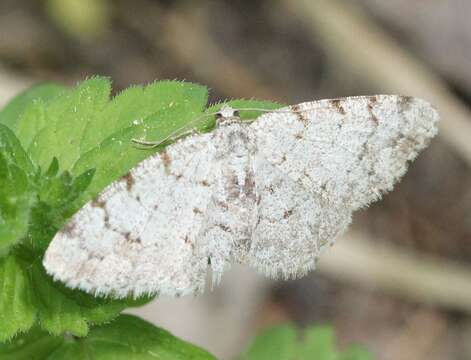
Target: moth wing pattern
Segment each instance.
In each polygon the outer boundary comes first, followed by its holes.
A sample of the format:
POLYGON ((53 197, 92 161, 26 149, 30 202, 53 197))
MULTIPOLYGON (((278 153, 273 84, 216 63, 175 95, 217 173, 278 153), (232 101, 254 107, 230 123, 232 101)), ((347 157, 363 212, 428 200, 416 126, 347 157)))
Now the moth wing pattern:
POLYGON ((203 292, 207 271, 207 257, 194 250, 199 231, 205 220, 205 212, 212 195, 217 163, 214 159, 214 151, 209 140, 210 134, 203 134, 189 137, 167 147, 165 151, 145 159, 119 180, 109 186, 94 200, 88 203, 74 215, 65 227, 57 233, 46 252, 43 263, 48 273, 58 280, 65 282, 69 287, 81 289, 91 293, 123 297, 132 294, 136 297, 148 293, 174 296, 203 292))
POLYGON ((306 190, 317 194, 331 202, 340 201, 352 211, 366 206, 391 189, 407 170, 407 166, 429 142, 437 132, 438 114, 430 104, 423 100, 417 98, 394 95, 369 96, 351 97, 302 103, 262 115, 250 125, 256 135, 258 151, 265 159, 278 168, 306 190))
POLYGON ((250 125, 257 143, 257 153, 255 163, 255 173, 258 197, 258 220, 254 229, 249 261, 253 266, 274 277, 298 277, 315 267, 315 260, 328 245, 332 245, 336 237, 347 228, 353 211, 366 206, 391 189, 406 171, 408 162, 414 159, 437 132, 438 114, 428 103, 420 99, 390 95, 337 99, 302 103, 262 115, 250 125))
POLYGON ((350 222, 352 211, 338 202, 330 202, 315 193, 306 191, 301 184, 297 183, 278 168, 259 155, 254 162, 257 195, 258 199, 256 224, 252 233, 252 242, 248 257, 249 264, 272 278, 299 278, 315 267, 316 260, 323 250, 330 245, 337 236, 346 229, 350 222))

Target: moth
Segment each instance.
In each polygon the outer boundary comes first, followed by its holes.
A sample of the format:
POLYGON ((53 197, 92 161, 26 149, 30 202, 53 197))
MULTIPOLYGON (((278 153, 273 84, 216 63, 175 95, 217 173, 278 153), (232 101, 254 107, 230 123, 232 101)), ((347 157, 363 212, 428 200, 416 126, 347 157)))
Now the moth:
POLYGON ((46 251, 43 263, 48 273, 72 288, 78 288, 93 294, 120 297, 153 294, 176 296, 201 293, 205 288, 209 271, 215 285, 233 262, 246 263, 271 277, 299 278, 314 268, 318 257, 348 227, 353 212, 379 199, 383 193, 390 191, 406 171, 408 165, 437 133, 438 112, 428 103, 418 98, 393 95, 376 95, 307 102, 267 112, 252 121, 241 121, 239 111, 225 106, 216 115, 216 128, 212 133, 194 134, 182 138, 141 162, 77 212, 55 236, 46 251))

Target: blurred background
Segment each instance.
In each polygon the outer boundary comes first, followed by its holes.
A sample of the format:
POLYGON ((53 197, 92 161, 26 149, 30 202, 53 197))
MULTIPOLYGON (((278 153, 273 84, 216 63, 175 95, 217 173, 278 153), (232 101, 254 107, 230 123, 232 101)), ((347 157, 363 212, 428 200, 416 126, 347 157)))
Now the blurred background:
POLYGON ((272 281, 245 267, 237 266, 223 278, 222 286, 199 298, 159 299, 143 308, 132 311, 184 338, 206 348, 222 359, 231 359, 248 345, 255 333, 270 325, 291 321, 302 327, 314 323, 333 323, 341 343, 361 342, 381 359, 471 359, 471 61, 471 2, 466 0, 439 1, 376 0, 177 1, 125 0, 0 0, 0 101, 2 105, 20 90, 39 81, 54 81, 70 85, 96 74, 112 77, 115 93, 132 84, 152 82, 156 79, 183 79, 207 85, 211 90, 211 102, 228 98, 261 98, 290 104, 321 98, 380 93, 398 93, 423 97, 433 103, 441 114, 440 134, 412 166, 402 182, 380 202, 356 214, 352 228, 320 261, 318 270, 297 281, 272 281))

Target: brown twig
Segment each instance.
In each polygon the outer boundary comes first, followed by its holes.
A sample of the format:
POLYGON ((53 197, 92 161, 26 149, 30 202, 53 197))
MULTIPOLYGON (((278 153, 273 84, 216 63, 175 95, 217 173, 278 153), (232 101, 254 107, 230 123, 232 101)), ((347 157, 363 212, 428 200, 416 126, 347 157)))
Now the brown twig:
POLYGON ((434 305, 446 308, 458 310, 471 314, 471 269, 466 266, 441 258, 409 253, 402 249, 384 244, 379 245, 365 235, 351 231, 344 238, 337 242, 333 249, 319 259, 319 271, 329 276, 365 287, 372 288, 424 304, 434 305))
MULTIPOLYGON (((387 360, 407 359, 422 360, 429 360, 434 349, 438 346, 443 346, 442 342, 448 326, 446 317, 439 313, 430 309, 419 309, 409 318, 404 326, 400 331, 385 348, 382 355, 387 360)), ((432 356, 432 358, 440 358, 432 356)))
POLYGON ((177 9, 162 9, 155 4, 147 7, 148 11, 159 15, 162 31, 157 34, 149 33, 149 29, 144 26, 131 14, 124 14, 123 20, 143 37, 168 56, 174 59, 179 66, 188 69, 198 79, 207 84, 232 97, 246 97, 249 93, 251 98, 268 99, 279 101, 286 99, 286 94, 281 93, 266 86, 258 79, 257 75, 230 57, 214 42, 206 28, 206 24, 200 17, 193 6, 184 7, 177 7, 177 9))

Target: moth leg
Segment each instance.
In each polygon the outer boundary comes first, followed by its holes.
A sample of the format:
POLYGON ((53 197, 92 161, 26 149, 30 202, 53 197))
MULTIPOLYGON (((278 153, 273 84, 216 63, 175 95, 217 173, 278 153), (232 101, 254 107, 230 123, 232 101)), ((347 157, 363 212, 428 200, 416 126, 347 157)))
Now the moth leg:
POLYGON ((135 144, 140 145, 144 149, 150 149, 155 148, 167 142, 173 142, 183 137, 190 135, 201 134, 196 125, 203 119, 210 116, 212 116, 215 114, 204 114, 192 120, 182 127, 176 130, 163 139, 158 141, 149 141, 138 139, 132 139, 131 141, 135 144))
POLYGON ((131 139, 131 140, 137 148, 144 149, 152 149, 160 146, 164 144, 164 143, 173 142, 183 137, 191 135, 199 134, 199 131, 195 128, 193 128, 185 131, 181 131, 181 129, 177 130, 161 140, 155 141, 149 141, 138 139, 131 139))

